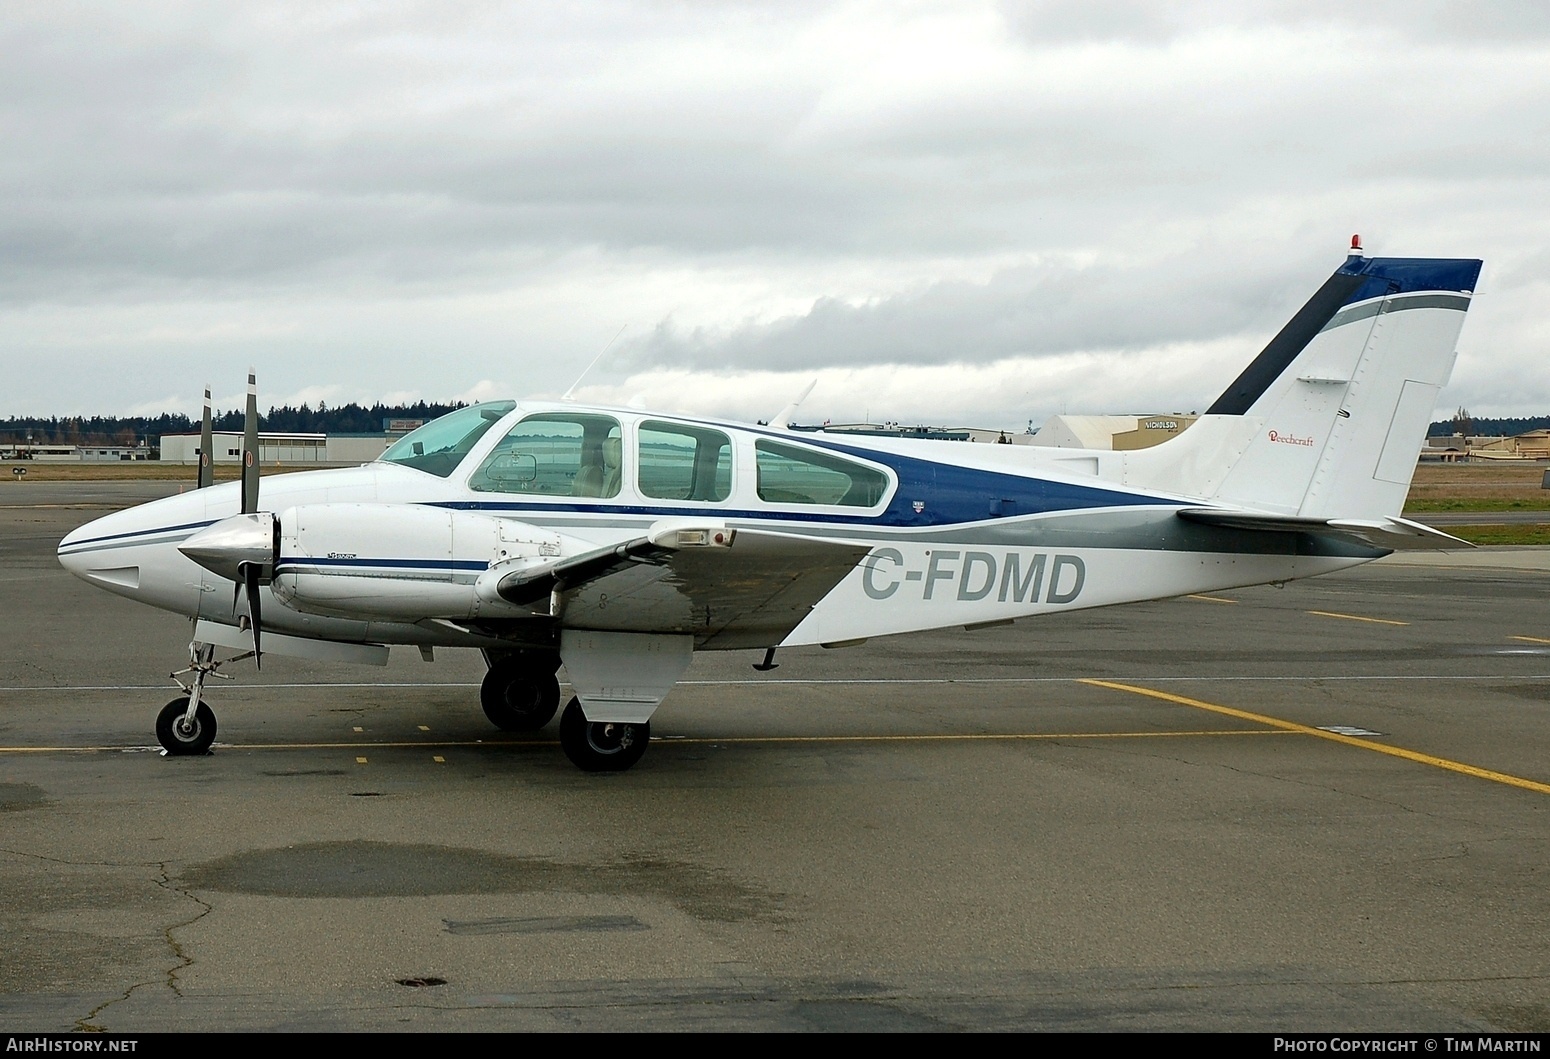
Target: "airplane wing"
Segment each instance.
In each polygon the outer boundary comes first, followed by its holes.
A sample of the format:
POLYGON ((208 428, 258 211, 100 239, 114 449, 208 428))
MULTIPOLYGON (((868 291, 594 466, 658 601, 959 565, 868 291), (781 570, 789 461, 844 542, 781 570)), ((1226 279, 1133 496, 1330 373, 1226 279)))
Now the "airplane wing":
POLYGON ((1397 517, 1373 519, 1329 519, 1276 514, 1229 508, 1181 508, 1177 513, 1180 518, 1200 523, 1247 530, 1307 533, 1386 550, 1456 549, 1476 547, 1471 543, 1420 523, 1397 517))
POLYGON ((759 530, 696 525, 660 524, 647 536, 504 575, 497 583, 497 593, 510 602, 525 606, 557 593, 557 614, 563 627, 594 630, 693 633, 697 646, 766 647, 777 645, 870 552, 870 545, 759 530))

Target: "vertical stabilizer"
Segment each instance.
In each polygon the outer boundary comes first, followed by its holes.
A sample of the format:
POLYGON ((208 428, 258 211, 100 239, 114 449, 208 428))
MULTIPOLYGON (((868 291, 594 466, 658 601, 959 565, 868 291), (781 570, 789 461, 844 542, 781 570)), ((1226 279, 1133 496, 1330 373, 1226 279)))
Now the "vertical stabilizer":
POLYGON ((1178 438, 1134 457, 1126 478, 1135 485, 1146 482, 1234 505, 1305 517, 1357 519, 1399 515, 1440 389, 1447 383, 1456 354, 1456 342, 1483 263, 1472 259, 1365 258, 1354 253, 1193 426, 1178 438))

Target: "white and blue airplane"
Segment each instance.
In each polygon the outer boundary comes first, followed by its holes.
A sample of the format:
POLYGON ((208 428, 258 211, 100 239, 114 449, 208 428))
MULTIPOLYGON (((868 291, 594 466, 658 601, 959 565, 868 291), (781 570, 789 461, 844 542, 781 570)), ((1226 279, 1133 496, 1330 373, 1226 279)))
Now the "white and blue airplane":
POLYGON ((174 674, 185 692, 161 710, 156 735, 169 754, 206 753, 217 731, 203 686, 221 665, 262 653, 385 664, 390 645, 479 649, 489 665, 480 696, 489 719, 505 730, 537 730, 558 710, 560 665, 576 695, 561 714, 559 739, 568 758, 587 771, 628 769, 646 752, 652 715, 699 650, 764 649, 763 669, 780 646, 853 644, 872 637, 953 626, 981 626, 1108 605, 1284 581, 1345 569, 1402 548, 1467 546, 1460 540, 1399 517, 1437 395, 1451 373, 1457 338, 1481 268, 1480 260, 1365 258, 1354 239, 1352 253, 1198 421, 1168 442, 1140 451, 1101 451, 792 432, 783 421, 757 426, 562 402, 497 401, 469 406, 420 427, 366 466, 257 478, 256 399, 250 374, 244 481, 200 489, 102 517, 70 533, 57 548, 63 566, 97 587, 192 619, 189 668, 174 674))

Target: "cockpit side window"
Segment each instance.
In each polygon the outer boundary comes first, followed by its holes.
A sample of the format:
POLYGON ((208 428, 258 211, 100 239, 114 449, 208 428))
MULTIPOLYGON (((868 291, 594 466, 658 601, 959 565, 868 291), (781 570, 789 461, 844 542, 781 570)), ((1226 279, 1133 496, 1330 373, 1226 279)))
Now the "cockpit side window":
POLYGON ((720 502, 729 498, 731 487, 732 449, 730 438, 720 431, 689 425, 647 420, 642 423, 638 435, 638 485, 643 496, 670 500, 720 502))
POLYGON ((479 404, 463 408, 438 418, 406 435, 386 450, 379 460, 405 466, 444 478, 449 477, 487 431, 516 407, 515 401, 499 401, 479 404))
POLYGON ((772 503, 856 507, 872 507, 881 501, 888 487, 888 477, 880 471, 831 453, 815 451, 767 440, 756 442, 757 492, 761 499, 772 503))
POLYGON ((621 430, 618 421, 608 416, 561 413, 545 413, 527 417, 510 430, 468 480, 474 491, 602 498, 617 496, 621 485, 621 430))

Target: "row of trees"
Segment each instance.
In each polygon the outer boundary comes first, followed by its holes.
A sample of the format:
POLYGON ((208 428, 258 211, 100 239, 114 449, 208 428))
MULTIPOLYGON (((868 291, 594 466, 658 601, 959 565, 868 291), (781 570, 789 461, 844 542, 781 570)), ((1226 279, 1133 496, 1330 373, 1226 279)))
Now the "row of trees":
MULTIPOLYGON (((200 430, 199 421, 182 414, 164 414, 157 416, 110 417, 12 417, 0 422, 0 444, 71 445, 132 445, 144 439, 153 445, 161 435, 190 433, 200 430)), ((353 403, 329 407, 321 401, 315 410, 308 405, 272 407, 260 416, 260 431, 344 434, 382 432, 385 419, 434 419, 464 405, 421 402, 401 405, 372 404, 369 408, 353 403)), ((244 412, 240 409, 216 411, 212 417, 215 430, 236 431, 243 429, 244 412)))
POLYGON ((1455 435, 1493 437, 1512 437, 1535 430, 1550 428, 1550 416, 1518 418, 1474 418, 1465 407, 1460 407, 1450 420, 1432 422, 1427 435, 1434 437, 1455 435))
MULTIPOLYGON (((199 430, 199 423, 185 415, 165 413, 155 417, 12 417, 0 422, 0 444, 73 445, 132 445, 144 439, 154 445, 161 435, 190 433, 199 430)), ((450 404, 420 402, 411 404, 363 406, 353 403, 330 407, 320 401, 315 410, 308 405, 272 407, 260 417, 260 430, 280 432, 359 434, 382 432, 385 419, 433 419, 463 406, 462 402, 450 404)), ((1510 436, 1550 427, 1550 416, 1519 418, 1473 418, 1461 407, 1452 419, 1431 423, 1429 436, 1465 435, 1510 436)), ((243 429, 243 410, 217 411, 213 418, 216 430, 234 431, 243 429)))

